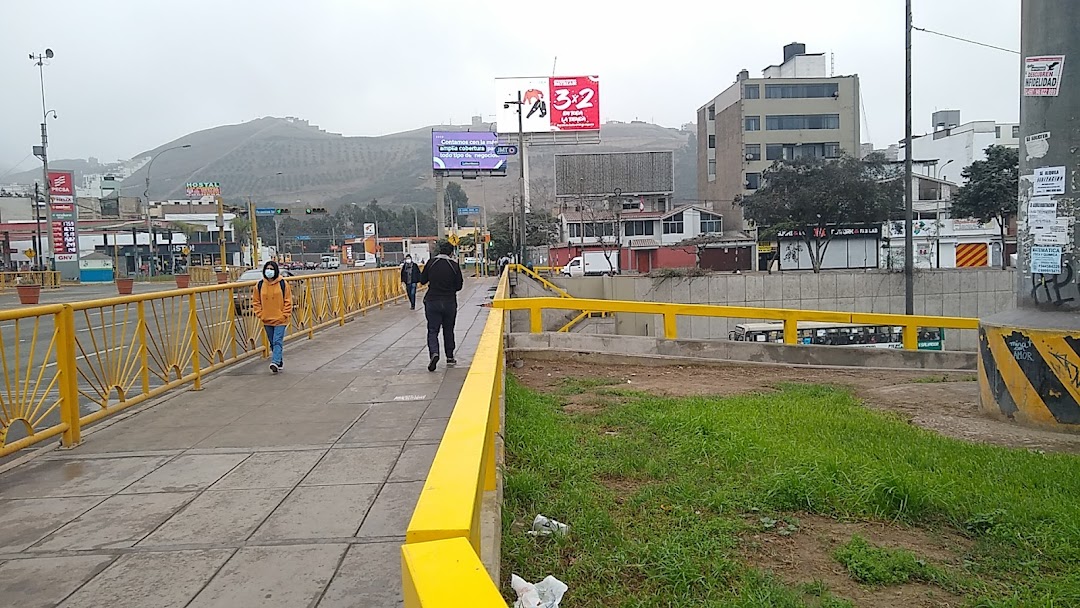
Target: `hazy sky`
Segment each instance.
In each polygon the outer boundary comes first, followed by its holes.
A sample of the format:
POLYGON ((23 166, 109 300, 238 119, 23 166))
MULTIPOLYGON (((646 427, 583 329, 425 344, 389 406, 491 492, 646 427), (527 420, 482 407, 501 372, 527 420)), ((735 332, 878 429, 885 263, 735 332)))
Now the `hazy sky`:
MULTIPOLYGON (((27 55, 51 47, 57 55, 45 68, 47 102, 60 116, 49 124, 52 158, 95 157, 104 160, 127 158, 192 131, 267 116, 301 116, 329 131, 352 135, 378 135, 446 122, 465 123, 474 113, 491 117, 494 112, 494 77, 549 75, 556 55, 559 75, 600 74, 602 119, 641 119, 675 127, 694 120, 696 108, 728 86, 742 67, 754 74, 782 59, 782 45, 796 40, 807 44, 809 52, 834 52, 836 74, 860 74, 865 114, 861 138, 882 147, 903 137, 903 0, 768 0, 753 2, 670 0, 638 4, 611 1, 545 2, 390 0, 55 0, 36 2, 0 0, 0 169, 18 163, 20 171, 34 168, 39 161, 27 156, 38 139, 41 108, 37 69, 27 55)), ((934 109, 961 109, 963 119, 1018 120, 1019 57, 915 32, 915 133, 928 131, 934 109)), ((1019 0, 915 0, 915 25, 1014 49, 1019 47, 1019 0)))

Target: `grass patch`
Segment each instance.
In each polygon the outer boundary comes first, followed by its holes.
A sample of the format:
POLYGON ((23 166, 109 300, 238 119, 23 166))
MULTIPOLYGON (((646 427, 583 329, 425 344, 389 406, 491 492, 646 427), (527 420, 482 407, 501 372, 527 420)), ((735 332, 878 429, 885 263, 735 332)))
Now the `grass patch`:
MULTIPOLYGON (((971 444, 945 438, 864 408, 846 389, 806 385, 780 385, 777 393, 721 398, 662 398, 627 392, 624 400, 586 417, 561 412, 560 399, 531 391, 510 380, 508 388, 505 480, 503 514, 503 569, 536 581, 552 573, 571 586, 567 600, 575 606, 842 606, 825 585, 788 587, 746 565, 739 538, 750 529, 801 533, 789 514, 801 512, 956 529, 976 541, 955 572, 904 569, 909 556, 851 542, 844 546, 846 562, 867 570, 868 583, 883 563, 885 574, 907 572, 908 580, 924 580, 965 593, 972 605, 991 607, 1080 605, 1080 458, 971 444), (538 512, 571 525, 567 539, 537 538, 525 535, 524 528, 538 512)), ((556 391, 610 391, 614 381, 567 380, 556 391)))
POLYGON ((931 565, 910 551, 903 549, 891 549, 875 546, 856 534, 833 554, 836 560, 845 566, 850 575, 861 583, 880 586, 895 585, 915 580, 929 582, 934 582, 944 578, 943 571, 931 565))

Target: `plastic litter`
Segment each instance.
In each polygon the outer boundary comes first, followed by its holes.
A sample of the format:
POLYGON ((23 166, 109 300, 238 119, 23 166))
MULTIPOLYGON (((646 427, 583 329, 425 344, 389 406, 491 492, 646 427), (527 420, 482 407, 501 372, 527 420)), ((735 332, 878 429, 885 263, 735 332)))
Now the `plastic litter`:
POLYGON ((563 596, 568 589, 566 584, 552 576, 548 576, 534 585, 514 574, 511 578, 511 584, 518 597, 517 601, 513 604, 513 608, 558 608, 563 596))
POLYGON ((534 520, 531 529, 526 533, 535 536, 548 536, 552 535, 565 536, 569 534, 569 526, 556 520, 547 517, 539 513, 534 520))

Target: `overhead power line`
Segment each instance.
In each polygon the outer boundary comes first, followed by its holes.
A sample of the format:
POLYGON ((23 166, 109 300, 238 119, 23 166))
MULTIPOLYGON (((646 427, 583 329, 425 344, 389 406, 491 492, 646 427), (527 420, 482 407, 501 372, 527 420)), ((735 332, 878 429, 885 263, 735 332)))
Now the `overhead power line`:
POLYGON ((1009 53, 1020 55, 1019 51, 1014 50, 993 45, 972 40, 939 32, 923 28, 913 26, 912 29, 923 32, 978 46, 984 47, 1009 53))

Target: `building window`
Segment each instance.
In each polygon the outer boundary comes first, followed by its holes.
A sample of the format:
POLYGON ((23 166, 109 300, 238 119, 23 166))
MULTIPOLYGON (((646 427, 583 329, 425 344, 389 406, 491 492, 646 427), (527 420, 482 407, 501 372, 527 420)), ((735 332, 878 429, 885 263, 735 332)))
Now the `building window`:
POLYGON ((747 116, 745 119, 745 131, 760 131, 760 116, 747 116))
POLYGON ((745 173, 745 185, 746 189, 751 190, 755 190, 759 188, 760 184, 761 174, 759 173, 745 173))
POLYGON ((715 120, 715 105, 710 105, 707 109, 707 116, 708 120, 715 120))
POLYGON ((683 213, 679 212, 663 220, 663 234, 682 234, 684 231, 684 220, 683 213))
POLYGON ((774 161, 784 159, 784 150, 785 146, 782 144, 766 144, 766 160, 774 161))
POLYGON ((842 153, 840 145, 837 141, 829 143, 822 144, 824 153, 824 157, 829 158, 839 158, 842 153))
POLYGON ((647 220, 639 221, 629 221, 624 224, 624 233, 626 237, 639 236, 650 236, 654 234, 654 222, 647 220))
POLYGON ((580 238, 582 230, 582 223, 570 223, 567 227, 567 233, 570 238, 580 238))
POLYGON ((1015 125, 1013 126, 1012 127, 1012 138, 1019 138, 1020 136, 1020 127, 1021 126, 1015 125))
POLYGON ((711 213, 701 212, 700 219, 700 232, 703 234, 717 234, 722 233, 722 217, 711 213))
POLYGON ((766 130, 807 130, 840 129, 839 114, 816 114, 814 115, 782 115, 766 116, 766 130))
POLYGON ((784 160, 788 161, 800 158, 814 158, 818 157, 831 158, 839 158, 842 152, 839 142, 822 143, 786 144, 766 144, 766 160, 784 160))
POLYGON ((743 99, 760 99, 760 85, 756 84, 749 84, 744 86, 744 92, 743 99))
POLYGON ((716 175, 716 160, 710 159, 708 162, 708 175, 712 177, 716 175))
POLYGON ((761 160, 761 144, 745 144, 745 159, 748 161, 757 161, 761 160))
POLYGON ((996 125, 995 130, 995 137, 998 139, 1002 138, 1001 137, 1001 127, 996 125))
POLYGON ((766 85, 766 98, 771 99, 821 98, 835 97, 839 95, 838 83, 816 83, 814 84, 800 84, 766 85))
POLYGON ((711 149, 715 149, 716 147, 716 136, 715 134, 712 134, 708 135, 708 148, 711 149))

